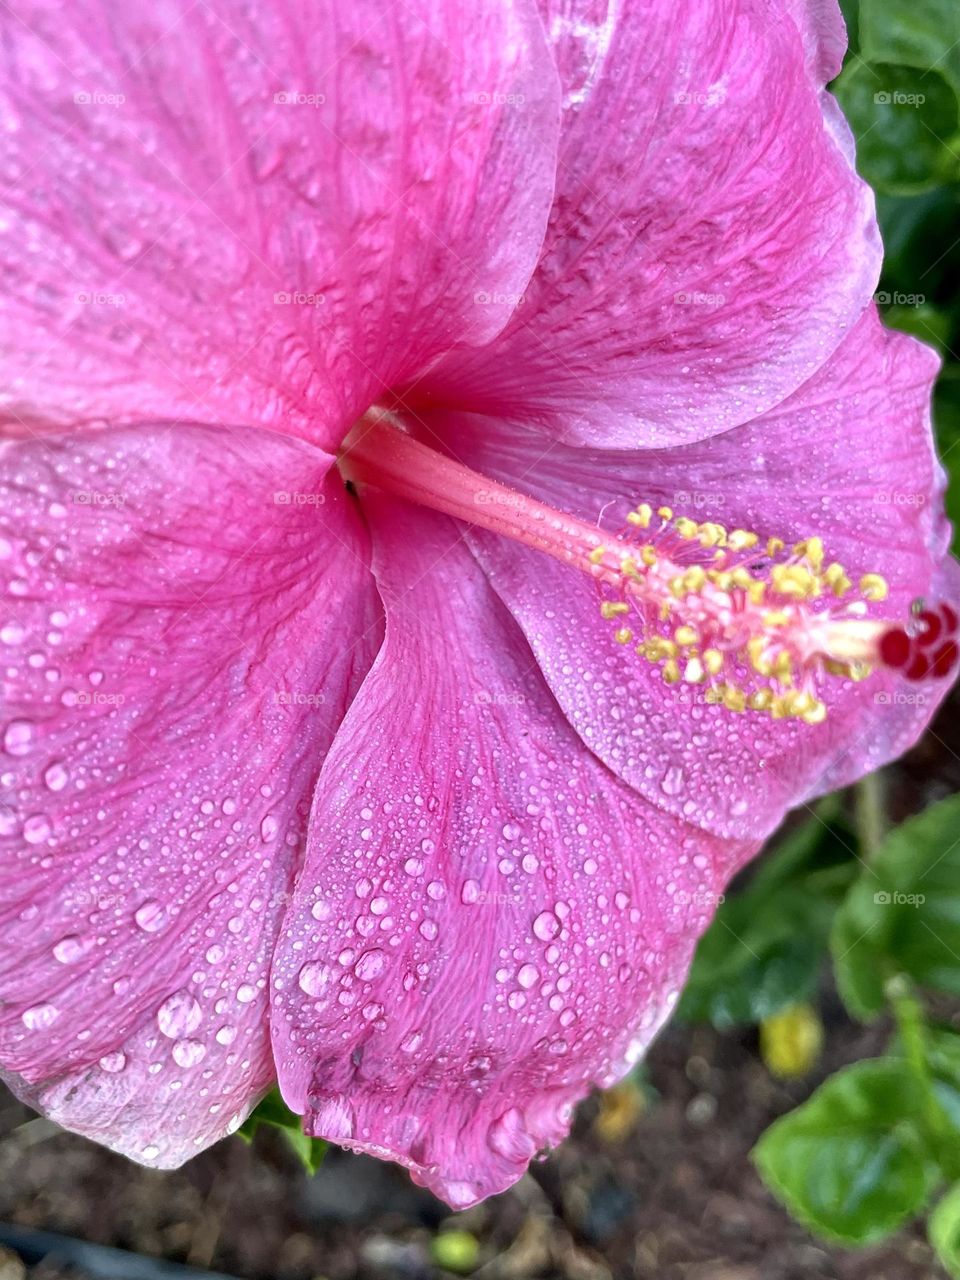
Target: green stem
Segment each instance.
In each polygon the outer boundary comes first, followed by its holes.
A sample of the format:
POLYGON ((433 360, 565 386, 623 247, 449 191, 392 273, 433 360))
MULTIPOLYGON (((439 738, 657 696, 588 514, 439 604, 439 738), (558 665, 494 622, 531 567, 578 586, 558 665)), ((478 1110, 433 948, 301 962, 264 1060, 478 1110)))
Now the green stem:
POLYGON ((869 864, 874 861, 883 842, 887 826, 885 814, 885 787, 882 772, 877 771, 862 778, 855 786, 855 817, 863 861, 869 864))

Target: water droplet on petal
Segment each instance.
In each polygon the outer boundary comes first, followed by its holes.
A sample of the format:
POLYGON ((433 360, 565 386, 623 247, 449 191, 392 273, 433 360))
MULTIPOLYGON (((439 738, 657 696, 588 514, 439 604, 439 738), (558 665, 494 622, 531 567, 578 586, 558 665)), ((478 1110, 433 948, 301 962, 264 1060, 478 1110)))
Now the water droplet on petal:
POLYGON ((386 960, 384 952, 379 949, 372 949, 362 954, 354 967, 355 976, 364 981, 371 981, 377 978, 384 971, 386 960))
POLYGON ((90 951, 95 941, 91 938, 82 938, 76 935, 68 935, 56 943, 53 948, 54 957, 61 963, 68 965, 77 963, 90 951))
POLYGON ((148 899, 137 909, 134 915, 135 923, 145 932, 150 933, 157 932, 166 923, 166 912, 160 903, 153 899, 148 899))
POLYGON ((175 1062, 181 1067, 187 1069, 195 1066, 202 1060, 206 1053, 206 1048, 200 1041, 187 1039, 178 1041, 173 1045, 172 1054, 175 1062))
POLYGON ((5 731, 3 742, 4 749, 10 756, 25 756, 32 748, 34 736, 34 728, 31 722, 21 719, 11 721, 5 731))
POLYGON ((69 779, 69 773, 63 764, 55 761, 48 766, 43 775, 43 780, 48 789, 54 792, 62 791, 69 779))
POLYGON ((172 1039, 178 1039, 195 1030, 202 1020, 202 1010, 196 999, 187 991, 181 989, 166 999, 157 1011, 157 1025, 162 1034, 172 1039))
POLYGON ((61 1014, 55 1005, 48 1003, 44 1003, 29 1008, 23 1012, 21 1016, 24 1026, 31 1030, 40 1030, 45 1029, 52 1025, 61 1014))
POLYGON ((551 911, 543 911, 533 921, 533 931, 537 938, 543 941, 550 941, 559 933, 561 925, 558 919, 551 911))
POLYGON ((330 971, 329 966, 321 962, 307 962, 299 971, 298 978, 298 984, 305 993, 311 996, 319 996, 330 979, 330 971))

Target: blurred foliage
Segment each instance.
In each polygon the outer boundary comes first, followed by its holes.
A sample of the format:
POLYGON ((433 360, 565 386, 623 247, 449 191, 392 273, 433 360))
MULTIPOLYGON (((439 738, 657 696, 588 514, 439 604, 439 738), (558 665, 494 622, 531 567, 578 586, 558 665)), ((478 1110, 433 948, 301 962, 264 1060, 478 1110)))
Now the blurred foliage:
POLYGON ((305 1134, 302 1129, 302 1117, 290 1111, 284 1102, 278 1090, 274 1088, 258 1104, 238 1131, 238 1136, 251 1143, 256 1132, 262 1127, 273 1128, 281 1132, 307 1172, 312 1175, 321 1167, 328 1145, 324 1140, 313 1138, 305 1134))
MULTIPOLYGON (((836 797, 828 800, 776 844, 760 866, 724 901, 698 949, 679 1014, 721 1028, 758 1025, 763 1059, 779 1077, 799 1076, 816 1064, 821 1028, 816 1009, 816 992, 828 961, 850 1017, 865 1022, 885 1017, 893 1028, 886 1054, 831 1075, 806 1102, 778 1120, 762 1136, 753 1153, 760 1175, 796 1218, 825 1239, 848 1245, 874 1244, 922 1212, 928 1214, 928 1236, 947 1272, 960 1279, 960 1030, 932 1021, 928 998, 960 995, 960 796, 952 796, 884 835, 878 789, 868 782, 859 787, 857 811, 849 821, 836 797)), ((958 0, 842 0, 851 40, 845 66, 833 87, 855 135, 858 168, 876 191, 886 257, 876 299, 887 325, 912 334, 938 350, 944 362, 935 397, 934 422, 949 484, 946 504, 956 527, 960 522, 960 9, 958 0)))
POLYGON ((842 73, 833 87, 856 135, 858 168, 877 191, 878 214, 885 247, 885 262, 877 297, 887 325, 913 334, 938 350, 945 362, 936 394, 934 418, 942 457, 951 480, 946 501, 956 530, 960 525, 960 126, 960 4, 952 0, 847 0, 843 4, 852 46, 842 73))

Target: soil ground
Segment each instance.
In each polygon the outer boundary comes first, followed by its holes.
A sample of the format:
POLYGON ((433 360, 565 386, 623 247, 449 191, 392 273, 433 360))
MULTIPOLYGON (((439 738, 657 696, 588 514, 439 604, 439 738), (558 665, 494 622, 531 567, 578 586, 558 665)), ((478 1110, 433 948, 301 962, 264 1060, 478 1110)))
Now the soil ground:
MULTIPOLYGON (((231 1138, 176 1173, 150 1172, 49 1125, 4 1093, 0 1094, 0 1220, 250 1280, 427 1280, 445 1273, 430 1259, 438 1230, 466 1229, 480 1242, 475 1274, 483 1280, 523 1280, 534 1277, 585 1280, 944 1280, 919 1225, 905 1229, 891 1243, 858 1252, 819 1244, 772 1199, 753 1170, 748 1151, 770 1121, 802 1100, 831 1070, 881 1050, 889 1028, 862 1028, 849 1022, 831 989, 824 989, 820 1009, 827 1031, 824 1058, 809 1079, 787 1086, 772 1079, 759 1058, 755 1031, 726 1033, 674 1025, 661 1036, 647 1060, 651 1098, 633 1125, 611 1142, 598 1128, 599 1101, 591 1098, 581 1107, 572 1138, 513 1189, 466 1213, 453 1214, 394 1167, 332 1150, 317 1176, 306 1177, 279 1135, 261 1129, 251 1147, 231 1138)), ((886 774, 888 804, 897 820, 960 788, 960 702, 955 695, 919 748, 886 774)), ((85 1275, 50 1257, 30 1265, 0 1247, 0 1280, 54 1280, 85 1275)))

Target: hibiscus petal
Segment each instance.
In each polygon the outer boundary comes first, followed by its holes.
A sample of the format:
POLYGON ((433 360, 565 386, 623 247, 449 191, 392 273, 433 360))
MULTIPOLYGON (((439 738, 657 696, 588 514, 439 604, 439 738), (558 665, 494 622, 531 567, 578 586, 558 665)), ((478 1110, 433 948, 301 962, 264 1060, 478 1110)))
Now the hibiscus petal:
POLYGON ((0 455, 0 580, 4 699, 0 730, 0 1065, 16 1093, 55 1120, 146 1163, 174 1166, 236 1125, 273 1078, 265 990, 270 952, 297 867, 311 792, 324 752, 379 639, 380 622, 363 533, 346 507, 340 482, 323 481, 331 458, 301 444, 256 432, 138 428, 101 431, 82 440, 6 443, 0 455), (275 501, 295 485, 303 501, 275 501))
POLYGON ((417 1180, 460 1208, 514 1183, 537 1150, 562 1139, 574 1104, 593 1083, 611 1083, 635 1062, 673 1005, 695 942, 726 879, 753 848, 707 835, 645 804, 583 749, 554 702, 519 631, 483 579, 456 526, 447 519, 365 492, 364 505, 372 520, 376 572, 387 612, 386 643, 353 705, 324 764, 314 804, 306 861, 274 960, 272 1025, 281 1090, 314 1135, 405 1164, 417 1180))
MULTIPOLYGON (((638 500, 669 505, 680 513, 793 541, 820 534, 829 557, 843 563, 854 582, 864 572, 880 572, 891 584, 883 615, 906 618, 914 597, 937 593, 950 534, 942 510, 942 474, 933 449, 928 406, 937 357, 915 340, 885 330, 871 310, 823 370, 779 409, 728 434, 670 450, 612 454, 552 445, 506 425, 464 417, 434 426, 470 466, 616 532, 638 500)), ((860 685, 830 679, 829 716, 819 727, 705 706, 685 687, 665 687, 657 670, 614 642, 610 624, 600 619, 596 587, 578 572, 487 533, 469 535, 497 590, 523 628, 553 691, 582 738, 609 766, 655 804, 724 834, 768 834, 787 808, 821 791, 829 777, 859 775, 900 754, 916 739, 947 689, 944 680, 908 690, 895 676, 878 675, 860 685)))
POLYGON ((252 6, 239 0, 158 0, 147 6, 111 0, 72 0, 68 6, 18 0, 1 10, 0 103, 4 129, 5 216, 0 224, 0 378, 7 429, 28 432, 53 424, 150 417, 264 423, 331 444, 394 383, 410 378, 455 341, 484 342, 503 326, 535 263, 552 196, 558 117, 556 75, 532 1, 362 0, 289 0, 252 6))
MULTIPOLYGON (((456 353, 418 387, 418 403, 443 403, 537 424, 561 439, 616 448, 675 444, 725 431, 780 402, 821 366, 862 311, 875 287, 881 252, 870 191, 855 175, 849 134, 834 103, 805 72, 805 41, 780 6, 748 0, 700 0, 680 6, 645 0, 615 6, 603 0, 542 0, 566 95, 556 200, 540 264, 508 329, 486 350, 456 353)), ((793 1, 790 10, 803 16, 808 46, 817 28, 815 11, 793 1)))

